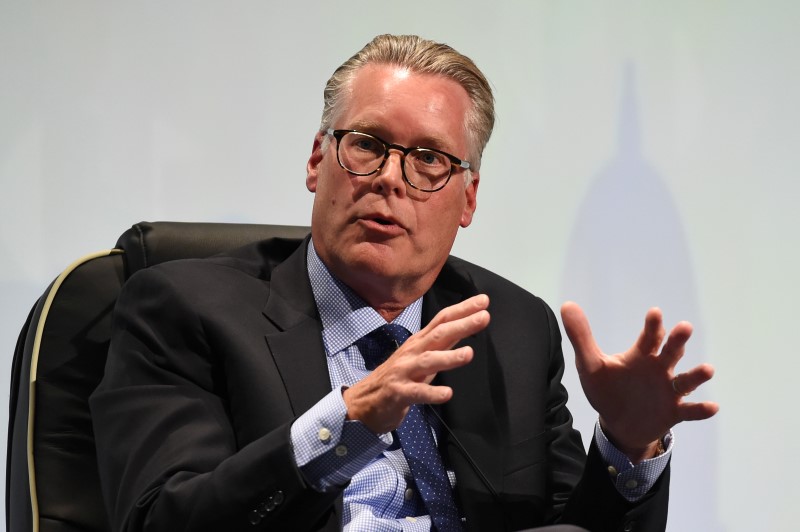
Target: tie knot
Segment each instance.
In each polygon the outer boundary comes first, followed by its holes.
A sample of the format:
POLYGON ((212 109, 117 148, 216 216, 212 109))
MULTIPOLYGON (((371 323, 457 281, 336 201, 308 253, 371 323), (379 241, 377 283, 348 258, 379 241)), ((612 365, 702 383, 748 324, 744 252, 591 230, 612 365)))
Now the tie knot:
POLYGON ((389 323, 376 330, 383 334, 392 342, 394 342, 395 349, 401 345, 410 336, 410 332, 402 326, 394 323, 389 323))
POLYGON ((360 339, 356 343, 364 359, 366 369, 373 370, 384 361, 410 336, 410 332, 400 325, 390 323, 377 328, 360 339))

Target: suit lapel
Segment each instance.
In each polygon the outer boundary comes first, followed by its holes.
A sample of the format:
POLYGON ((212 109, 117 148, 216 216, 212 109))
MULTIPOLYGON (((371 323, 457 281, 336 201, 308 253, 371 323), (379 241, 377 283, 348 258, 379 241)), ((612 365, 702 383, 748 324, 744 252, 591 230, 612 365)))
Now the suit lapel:
POLYGON ((279 330, 266 336, 266 342, 283 381, 294 413, 297 417, 306 411, 331 390, 325 353, 321 333, 321 324, 308 277, 305 257, 308 238, 287 260, 273 270, 270 282, 270 290, 263 313, 279 330))
MULTIPOLYGON (((488 335, 485 331, 461 341, 458 346, 470 345, 473 349, 474 357, 471 363, 461 368, 442 373, 437 378, 437 383, 453 387, 454 397, 442 407, 443 418, 452 432, 444 436, 441 448, 458 479, 457 490, 463 509, 469 514, 470 508, 477 504, 476 496, 480 499, 489 498, 490 489, 485 484, 490 484, 495 491, 499 492, 502 484, 502 450, 499 417, 495 411, 501 391, 496 388, 502 379, 497 373, 499 369, 496 355, 488 335)), ((425 297, 423 305, 423 323, 427 324, 439 310, 477 294, 476 288, 464 273, 457 272, 449 260, 433 287, 425 297)))
MULTIPOLYGON (((295 252, 273 270, 270 281, 270 288, 263 314, 279 331, 265 336, 268 348, 283 381, 294 415, 300 416, 331 391, 325 351, 321 333, 322 327, 307 272, 306 259, 307 247, 310 239, 308 236, 295 252)), ((343 513, 343 501, 341 493, 334 502, 335 521, 339 530, 343 513)))

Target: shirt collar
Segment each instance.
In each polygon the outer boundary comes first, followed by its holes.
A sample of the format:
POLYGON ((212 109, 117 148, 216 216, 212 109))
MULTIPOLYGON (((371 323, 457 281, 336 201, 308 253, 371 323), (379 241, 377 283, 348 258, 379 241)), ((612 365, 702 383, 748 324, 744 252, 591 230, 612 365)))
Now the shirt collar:
MULTIPOLYGON (((311 239, 307 251, 307 269, 317 307, 319 311, 323 327, 322 335, 327 355, 332 356, 345 349, 370 332, 388 322, 346 285, 333 275, 318 256, 311 239)), ((419 298, 403 310, 392 323, 401 325, 413 334, 420 330, 422 298, 419 298)))

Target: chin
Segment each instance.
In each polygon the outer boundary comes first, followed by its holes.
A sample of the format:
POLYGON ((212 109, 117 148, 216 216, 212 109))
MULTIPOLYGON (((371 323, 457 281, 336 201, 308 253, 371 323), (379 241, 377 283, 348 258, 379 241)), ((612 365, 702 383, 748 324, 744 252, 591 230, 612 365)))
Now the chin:
POLYGON ((385 244, 369 242, 358 244, 352 254, 344 254, 349 257, 348 264, 345 265, 359 272, 370 273, 392 277, 394 272, 402 262, 402 253, 397 252, 393 247, 385 244))

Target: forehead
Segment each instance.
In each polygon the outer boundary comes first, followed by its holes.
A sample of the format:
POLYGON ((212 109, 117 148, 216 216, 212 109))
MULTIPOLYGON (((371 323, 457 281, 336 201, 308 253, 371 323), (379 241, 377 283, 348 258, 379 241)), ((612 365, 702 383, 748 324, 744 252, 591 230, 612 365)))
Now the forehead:
POLYGON ((425 141, 429 144, 433 142, 438 147, 463 150, 466 145, 465 122, 471 103, 465 89, 455 81, 442 75, 418 73, 392 65, 368 65, 358 70, 351 81, 341 115, 337 121, 337 128, 362 129, 389 137, 390 142, 420 144, 425 141))

